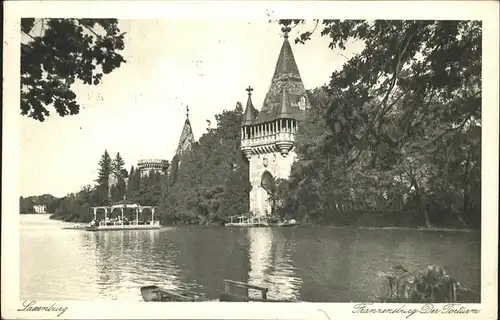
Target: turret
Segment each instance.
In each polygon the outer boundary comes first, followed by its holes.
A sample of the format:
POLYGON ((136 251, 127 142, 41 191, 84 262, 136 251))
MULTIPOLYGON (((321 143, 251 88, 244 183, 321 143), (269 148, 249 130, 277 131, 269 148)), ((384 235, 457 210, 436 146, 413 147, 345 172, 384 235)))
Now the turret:
POLYGON ((294 143, 294 137, 296 126, 295 113, 291 106, 291 100, 285 87, 282 90, 281 102, 281 106, 278 110, 276 118, 277 122, 278 132, 276 138, 276 145, 280 153, 284 156, 288 155, 289 152, 292 148, 294 143))
POLYGON ((253 105, 251 97, 253 89, 249 86, 246 90, 248 93, 246 108, 242 118, 241 131, 242 135, 241 136, 242 141, 241 145, 241 149, 245 156, 248 161, 253 153, 250 144, 250 139, 252 135, 252 125, 255 119, 257 112, 253 105))
POLYGON ((295 136, 299 123, 304 117, 306 111, 309 107, 309 102, 288 38, 289 27, 284 27, 284 38, 268 91, 258 113, 254 108, 251 97, 252 87, 247 89, 248 95, 246 108, 242 116, 241 125, 241 149, 249 164, 249 180, 251 187, 249 194, 249 205, 251 214, 257 216, 263 216, 273 211, 272 192, 267 186, 275 184, 276 179, 288 179, 292 165, 297 156, 294 150, 295 136))
POLYGON ((190 107, 186 106, 186 118, 181 134, 176 152, 177 156, 183 153, 188 149, 190 149, 195 140, 189 118, 189 108, 190 107))

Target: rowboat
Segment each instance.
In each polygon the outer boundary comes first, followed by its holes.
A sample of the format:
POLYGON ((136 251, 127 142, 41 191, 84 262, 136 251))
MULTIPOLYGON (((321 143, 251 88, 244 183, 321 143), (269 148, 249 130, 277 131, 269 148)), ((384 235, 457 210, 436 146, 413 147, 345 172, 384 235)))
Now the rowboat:
MULTIPOLYGON (((294 301, 271 299, 267 298, 268 288, 230 280, 224 280, 224 292, 220 294, 219 299, 214 301, 225 302, 292 302, 294 301), (257 290, 261 292, 261 297, 259 298, 249 297, 249 290, 257 290), (240 289, 239 293, 233 292, 236 288, 240 289)), ((149 285, 140 288, 142 297, 145 302, 190 302, 213 301, 198 293, 186 290, 168 290, 155 285, 149 285)))
POLYGON ((208 301, 203 296, 197 293, 185 290, 169 290, 153 285, 147 286, 141 287, 141 294, 144 301, 149 302, 189 302, 208 301))

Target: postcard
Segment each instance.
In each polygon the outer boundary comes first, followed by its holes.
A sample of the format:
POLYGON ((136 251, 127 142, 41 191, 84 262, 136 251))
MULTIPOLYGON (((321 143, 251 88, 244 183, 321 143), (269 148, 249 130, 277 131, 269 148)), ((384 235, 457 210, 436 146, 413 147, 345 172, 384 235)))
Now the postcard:
POLYGON ((498 2, 395 2, 385 1, 313 2, 37 1, 5 2, 2 199, 2 317, 9 319, 325 319, 347 318, 416 319, 494 319, 497 311, 499 60, 498 2))

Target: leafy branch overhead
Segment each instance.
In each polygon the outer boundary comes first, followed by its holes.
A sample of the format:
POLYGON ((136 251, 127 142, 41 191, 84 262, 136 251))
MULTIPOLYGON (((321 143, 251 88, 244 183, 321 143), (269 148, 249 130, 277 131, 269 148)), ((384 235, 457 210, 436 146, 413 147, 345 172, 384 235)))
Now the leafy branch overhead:
POLYGON ((45 19, 23 18, 21 22, 22 41, 21 46, 21 114, 43 122, 50 113, 49 109, 53 107, 60 116, 79 114, 80 107, 75 93, 71 88, 77 79, 88 85, 98 85, 102 80, 103 74, 108 74, 126 62, 121 53, 124 48, 124 33, 121 33, 116 19, 45 19))

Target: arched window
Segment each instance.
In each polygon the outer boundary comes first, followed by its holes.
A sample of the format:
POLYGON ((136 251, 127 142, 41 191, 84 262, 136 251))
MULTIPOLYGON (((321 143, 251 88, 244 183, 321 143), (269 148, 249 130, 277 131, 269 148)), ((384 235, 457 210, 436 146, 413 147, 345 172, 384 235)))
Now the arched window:
POLYGON ((265 171, 262 176, 261 185, 269 194, 275 193, 274 192, 276 188, 275 181, 272 175, 267 171, 265 171))

